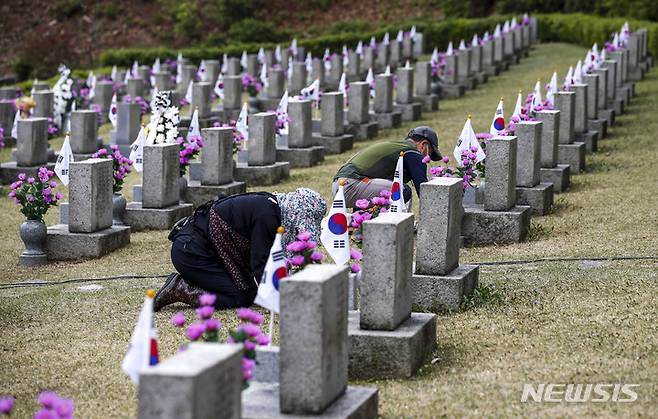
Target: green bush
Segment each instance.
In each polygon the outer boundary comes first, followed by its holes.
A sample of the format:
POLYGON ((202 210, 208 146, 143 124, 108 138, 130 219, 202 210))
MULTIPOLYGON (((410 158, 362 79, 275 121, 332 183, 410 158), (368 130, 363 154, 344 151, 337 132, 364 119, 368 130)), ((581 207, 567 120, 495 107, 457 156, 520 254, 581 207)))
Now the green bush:
POLYGON ((120 10, 116 4, 112 3, 99 3, 94 6, 94 14, 100 17, 104 17, 112 19, 119 16, 120 10))
POLYGON ((65 18, 69 18, 83 11, 82 0, 59 0, 55 5, 55 15, 61 19, 65 18))
MULTIPOLYGON (((497 12, 504 13, 522 13, 526 12, 543 13, 575 13, 579 12, 593 14, 612 18, 617 17, 623 17, 654 21, 658 21, 658 7, 655 0, 498 0, 495 7, 497 12)), ((457 0, 447 0, 452 1, 459 3, 457 0)))
POLYGON ((277 31, 273 23, 265 21, 257 20, 253 18, 248 18, 237 22, 232 25, 229 31, 229 39, 235 42, 250 43, 273 42, 279 42, 289 38, 288 33, 277 31))

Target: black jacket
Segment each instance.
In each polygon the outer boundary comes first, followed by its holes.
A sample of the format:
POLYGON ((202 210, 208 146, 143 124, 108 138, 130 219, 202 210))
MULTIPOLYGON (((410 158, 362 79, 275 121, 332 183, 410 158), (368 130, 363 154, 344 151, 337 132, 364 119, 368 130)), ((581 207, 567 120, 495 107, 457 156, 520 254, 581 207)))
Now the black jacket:
MULTIPOLYGON (((276 233, 277 228, 281 225, 281 211, 275 196, 264 192, 234 195, 214 201, 211 206, 219 215, 234 231, 250 241, 251 255, 251 267, 257 281, 260 282, 276 233)), ((215 249, 208 235, 208 212, 197 212, 192 223, 185 227, 175 239, 186 236, 193 236, 195 241, 200 246, 194 246, 195 251, 200 258, 214 259, 221 263, 217 256, 215 249)))

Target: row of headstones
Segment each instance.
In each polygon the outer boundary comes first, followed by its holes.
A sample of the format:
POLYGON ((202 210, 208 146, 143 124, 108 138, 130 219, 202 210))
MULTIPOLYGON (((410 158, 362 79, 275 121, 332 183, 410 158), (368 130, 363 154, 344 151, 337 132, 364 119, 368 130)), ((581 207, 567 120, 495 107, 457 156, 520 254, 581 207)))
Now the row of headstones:
POLYGON ((254 382, 242 394, 241 346, 193 344, 184 351, 141 373, 138 393, 140 418, 171 417, 189 413, 190 417, 278 417, 286 414, 319 415, 330 417, 376 417, 378 410, 377 389, 348 386, 347 379, 408 378, 415 374, 436 349, 436 314, 412 312, 412 303, 425 303, 419 297, 432 295, 438 303, 454 308, 477 286, 478 266, 459 265, 460 220, 462 208, 462 187, 460 179, 438 178, 422 185, 415 270, 413 265, 414 214, 388 213, 364 224, 364 262, 361 289, 361 306, 359 311, 348 311, 348 276, 346 268, 333 265, 312 265, 280 283, 280 346, 258 351, 254 382))
POLYGON ((553 194, 562 192, 569 187, 570 177, 584 171, 586 166, 586 154, 598 151, 598 140, 607 136, 607 128, 614 124, 615 116, 622 114, 633 93, 634 85, 628 76, 632 73, 643 74, 652 63, 647 55, 634 66, 630 66, 629 54, 635 55, 632 47, 610 53, 600 68, 583 77, 583 83, 571 85, 568 91, 560 92, 555 95, 555 109, 536 112, 534 116, 537 121, 516 123, 515 137, 497 137, 487 141, 487 167, 484 191, 475 202, 465 206, 463 221, 464 243, 483 245, 496 243, 503 244, 523 241, 527 234, 531 215, 543 215, 548 213, 553 203, 553 194))

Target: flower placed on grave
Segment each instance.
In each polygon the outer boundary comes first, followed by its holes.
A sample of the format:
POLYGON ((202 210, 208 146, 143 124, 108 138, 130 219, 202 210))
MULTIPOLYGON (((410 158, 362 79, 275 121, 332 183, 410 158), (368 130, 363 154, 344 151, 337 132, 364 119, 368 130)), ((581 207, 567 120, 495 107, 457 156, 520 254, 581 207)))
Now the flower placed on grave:
POLYGON ((72 419, 75 408, 73 401, 65 398, 52 391, 44 391, 39 394, 37 401, 42 408, 34 414, 34 419, 72 419))
POLYGON ((197 157, 204 145, 203 140, 201 136, 191 136, 188 138, 179 137, 176 141, 180 148, 179 154, 180 170, 180 176, 184 176, 188 169, 191 161, 192 160, 197 157))
POLYGON ((180 122, 179 108, 171 105, 171 92, 164 91, 157 94, 152 103, 151 109, 152 113, 149 125, 148 124, 149 131, 154 129, 154 132, 149 132, 147 137, 149 144, 154 144, 175 143, 179 135, 178 126, 180 122))
MULTIPOLYGON (((379 214, 388 212, 390 202, 391 192, 387 189, 383 189, 378 197, 374 197, 370 199, 361 199, 356 202, 357 210, 353 211, 350 227, 350 234, 352 243, 358 248, 362 248, 363 229, 362 224, 365 221, 376 218, 379 214)), ((358 260, 354 258, 354 254, 351 254, 351 260, 358 260)), ((357 273, 356 272, 353 267, 352 272, 357 273)))
POLYGON ((17 111, 21 112, 21 116, 24 118, 28 117, 31 109, 33 109, 36 105, 34 99, 30 96, 22 96, 14 100, 14 105, 17 111))
POLYGON ((174 326, 179 327, 183 327, 185 323, 186 319, 184 313, 182 312, 178 312, 171 318, 171 322, 174 326))
POLYGON ((3 148, 7 145, 4 142, 4 130, 1 126, 0 129, 0 148, 3 148))
POLYGON ((126 95, 123 99, 124 104, 125 103, 135 103, 139 105, 140 105, 140 112, 142 116, 146 114, 150 111, 150 104, 145 99, 140 96, 137 96, 133 99, 130 95, 126 95))
POLYGON ((285 249, 292 255, 287 260, 289 268, 292 272, 299 272, 305 267, 310 264, 318 264, 322 262, 324 258, 324 254, 317 250, 317 243, 312 240, 312 236, 309 232, 301 231, 296 237, 297 240, 290 243, 285 249))
MULTIPOLYGON (((442 162, 447 166, 436 166, 430 168, 430 174, 432 178, 441 177, 457 177, 463 179, 463 187, 465 191, 469 187, 475 187, 475 181, 479 178, 484 178, 485 168, 485 160, 478 162, 476 153, 477 151, 477 146, 473 146, 468 150, 462 150, 460 165, 456 167, 446 165, 449 161, 449 156, 444 156, 442 162)), ((479 133, 482 135, 492 135, 485 133, 479 133)), ((481 144, 482 148, 485 148, 484 144, 481 144)))
POLYGON ((57 182, 50 179, 54 177, 54 172, 42 166, 38 171, 37 179, 31 177, 29 178, 23 173, 19 174, 18 180, 10 185, 10 190, 8 197, 13 199, 17 205, 21 205, 21 212, 25 215, 28 220, 33 220, 43 222, 43 217, 51 206, 56 206, 58 201, 62 198, 61 192, 54 192, 53 188, 57 187, 57 182))
POLYGON ((133 163, 129 158, 122 156, 118 146, 116 145, 111 145, 110 147, 112 152, 110 153, 104 148, 100 149, 92 155, 92 158, 107 158, 113 160, 113 192, 117 193, 121 192, 125 178, 131 170, 133 163))
POLYGON ((242 86, 243 90, 247 92, 250 97, 256 97, 263 87, 262 83, 257 79, 248 73, 245 73, 242 77, 242 86))
POLYGON ((9 415, 13 409, 14 403, 14 398, 10 396, 2 396, 4 397, 0 397, 0 414, 9 415))

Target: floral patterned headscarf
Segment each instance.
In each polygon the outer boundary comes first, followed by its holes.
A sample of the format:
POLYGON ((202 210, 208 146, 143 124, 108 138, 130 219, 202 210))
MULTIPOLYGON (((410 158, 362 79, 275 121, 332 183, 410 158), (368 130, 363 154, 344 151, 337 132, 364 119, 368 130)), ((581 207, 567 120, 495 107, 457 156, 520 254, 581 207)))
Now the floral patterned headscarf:
POLYGON ((303 231, 310 233, 315 241, 319 242, 321 227, 321 220, 325 216, 326 208, 326 202, 319 193, 307 188, 299 188, 293 192, 287 193, 275 193, 281 212, 282 222, 285 232, 282 238, 282 242, 284 249, 292 242, 296 239, 296 235, 303 231))

